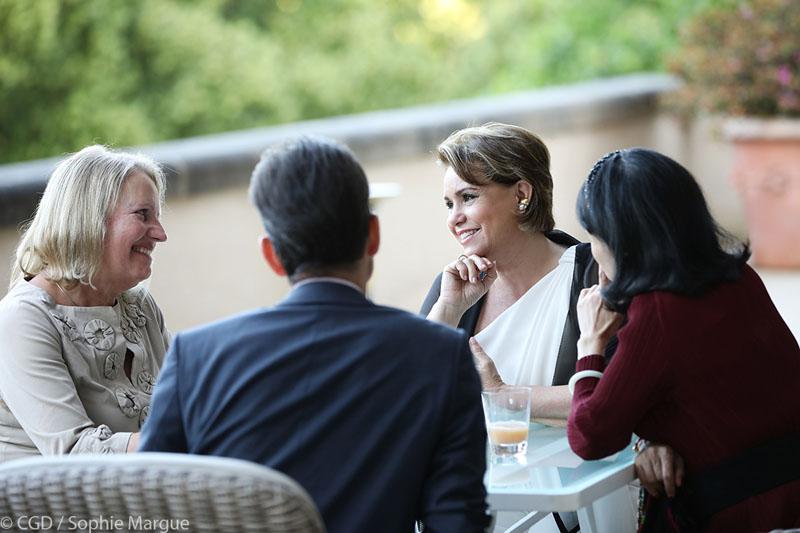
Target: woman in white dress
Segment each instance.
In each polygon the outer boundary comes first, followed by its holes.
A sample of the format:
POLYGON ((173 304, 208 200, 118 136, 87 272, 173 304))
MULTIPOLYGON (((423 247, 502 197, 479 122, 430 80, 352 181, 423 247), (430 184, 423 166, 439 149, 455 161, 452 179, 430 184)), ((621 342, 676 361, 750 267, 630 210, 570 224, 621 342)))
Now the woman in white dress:
POLYGON ((38 454, 122 453, 136 450, 140 427, 147 417, 153 387, 169 341, 162 314, 147 290, 136 285, 150 276, 153 249, 167 238, 159 219, 164 193, 164 175, 158 164, 143 156, 111 151, 101 146, 90 146, 62 161, 53 172, 34 217, 20 240, 14 263, 10 291, 0 302, 0 462, 38 454))
MULTIPOLYGON (((574 372, 578 334, 576 303, 581 290, 597 282, 597 269, 589 246, 554 228, 549 151, 539 137, 524 128, 496 122, 453 132, 437 149, 438 160, 447 167, 444 177, 444 201, 448 214, 446 227, 463 248, 463 254, 447 265, 435 280, 420 311, 430 319, 464 329, 475 337, 470 341, 484 389, 495 389, 508 385, 532 386, 531 417, 537 421, 564 426, 570 410, 571 397, 566 384, 574 372)), ((554 516, 568 525, 545 520, 535 526, 534 531, 565 531, 575 526, 575 515, 554 516)), ((537 468, 537 475, 558 475, 537 468)))
POLYGON ((447 167, 444 177, 444 201, 448 211, 447 227, 462 247, 463 255, 447 265, 434 282, 421 311, 430 319, 462 328, 474 335, 472 346, 478 357, 482 382, 485 390, 510 385, 533 386, 532 417, 537 420, 566 420, 570 407, 570 396, 566 385, 574 369, 578 332, 575 306, 580 290, 597 278, 597 268, 587 244, 582 244, 565 233, 553 229, 552 200, 553 181, 549 169, 549 153, 543 142, 531 131, 512 125, 491 123, 455 132, 437 148, 439 160, 447 167))

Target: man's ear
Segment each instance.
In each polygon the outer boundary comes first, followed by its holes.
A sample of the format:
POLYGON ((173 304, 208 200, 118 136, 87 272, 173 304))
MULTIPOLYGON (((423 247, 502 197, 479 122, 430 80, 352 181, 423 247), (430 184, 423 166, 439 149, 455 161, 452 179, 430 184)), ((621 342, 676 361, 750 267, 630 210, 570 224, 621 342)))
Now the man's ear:
POLYGON ((378 251, 380 244, 380 234, 379 221, 376 215, 372 214, 370 217, 368 229, 367 252, 368 256, 374 256, 378 251))
POLYGON ((267 236, 263 236, 260 241, 261 251, 264 259, 271 269, 279 276, 287 276, 286 272, 273 246, 271 239, 267 236))

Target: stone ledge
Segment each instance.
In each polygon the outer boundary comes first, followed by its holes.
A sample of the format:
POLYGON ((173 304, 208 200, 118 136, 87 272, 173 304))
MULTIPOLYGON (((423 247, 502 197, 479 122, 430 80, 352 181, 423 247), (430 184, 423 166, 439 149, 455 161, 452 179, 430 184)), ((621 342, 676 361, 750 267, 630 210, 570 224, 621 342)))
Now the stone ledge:
POLYGON ((779 117, 765 118, 747 117, 727 118, 723 124, 723 133, 726 139, 737 141, 794 140, 800 139, 800 119, 779 117))
MULTIPOLYGON (((662 74, 641 73, 574 84, 472 99, 456 100, 443 103, 364 113, 183 139, 132 148, 149 155, 165 165, 168 175, 168 194, 183 196, 247 183, 254 165, 265 148, 286 138, 303 134, 316 134, 331 137, 349 145, 363 162, 402 158, 431 152, 448 134, 462 127, 493 121, 536 125, 536 132, 547 134, 650 114, 655 111, 659 94, 676 89, 680 83, 676 78, 662 74)), ((49 175, 60 157, 0 166, 0 224, 16 224, 31 217, 49 175)))

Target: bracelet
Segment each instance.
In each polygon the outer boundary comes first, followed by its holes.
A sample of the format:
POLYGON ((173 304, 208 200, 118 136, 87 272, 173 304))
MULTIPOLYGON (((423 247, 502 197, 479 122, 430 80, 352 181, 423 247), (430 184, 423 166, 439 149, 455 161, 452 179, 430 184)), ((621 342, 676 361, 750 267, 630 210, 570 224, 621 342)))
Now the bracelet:
POLYGON ((632 448, 633 452, 638 455, 646 449, 649 445, 649 441, 641 437, 633 444, 632 448))
POLYGON ((584 370, 577 372, 569 379, 568 386, 569 391, 571 396, 574 395, 574 391, 575 385, 579 380, 590 377, 595 378, 602 378, 603 374, 602 372, 595 370, 584 370))

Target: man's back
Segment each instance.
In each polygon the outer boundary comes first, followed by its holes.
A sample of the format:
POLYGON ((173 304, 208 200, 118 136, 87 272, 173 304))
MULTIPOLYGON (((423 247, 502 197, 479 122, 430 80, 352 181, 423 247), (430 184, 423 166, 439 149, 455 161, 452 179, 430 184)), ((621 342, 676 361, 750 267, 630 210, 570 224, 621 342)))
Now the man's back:
POLYGON ((373 305, 353 288, 330 282, 313 282, 296 288, 285 301, 272 309, 256 311, 176 336, 156 388, 150 418, 143 431, 142 450, 186 452, 242 458, 266 465, 292 476, 310 493, 320 510, 330 532, 380 531, 410 533, 414 519, 423 519, 430 531, 481 531, 485 524, 485 496, 482 479, 485 468, 485 432, 479 397, 480 385, 464 335, 395 309, 373 305))

